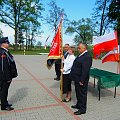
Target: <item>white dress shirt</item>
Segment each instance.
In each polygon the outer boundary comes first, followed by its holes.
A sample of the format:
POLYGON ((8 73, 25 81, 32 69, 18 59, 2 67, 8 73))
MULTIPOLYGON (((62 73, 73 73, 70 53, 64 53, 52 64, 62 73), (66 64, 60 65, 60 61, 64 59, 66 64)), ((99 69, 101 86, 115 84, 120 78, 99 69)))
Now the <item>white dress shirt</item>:
POLYGON ((84 52, 79 55, 79 58, 81 56, 87 52, 89 51, 85 50, 84 52))
POLYGON ((66 59, 64 59, 63 63, 64 61, 63 74, 69 74, 71 70, 71 68, 75 59, 75 56, 73 55, 67 55, 66 59))

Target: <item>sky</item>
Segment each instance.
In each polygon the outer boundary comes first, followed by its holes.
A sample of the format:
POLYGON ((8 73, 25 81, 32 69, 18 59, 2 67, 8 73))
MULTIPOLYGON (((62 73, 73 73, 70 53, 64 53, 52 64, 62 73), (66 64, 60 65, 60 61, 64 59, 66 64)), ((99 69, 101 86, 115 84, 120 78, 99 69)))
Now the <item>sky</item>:
MULTIPOLYGON (((82 18, 91 18, 91 14, 93 11, 94 5, 95 7, 95 1, 97 0, 55 0, 58 7, 63 8, 65 12, 67 15, 68 19, 72 21, 72 20, 76 20, 76 21, 81 19, 82 18)), ((41 36, 42 37, 38 37, 37 36, 36 41, 41 41, 43 46, 45 43, 45 41, 49 34, 51 36, 48 40, 48 43, 46 44, 50 44, 53 38, 52 32, 53 31, 49 29, 49 25, 41 24, 41 30, 45 31, 44 32, 41 36)), ((14 41, 14 33, 13 29, 12 29, 8 26, 1 23, 0 22, 0 27, 3 32, 4 37, 5 36, 8 36, 11 43, 15 42, 14 41)), ((68 43, 71 45, 75 44, 73 42, 74 35, 70 36, 71 35, 66 35, 64 34, 65 30, 63 30, 63 36, 62 34, 63 40, 63 44, 70 42, 68 43)), ((49 13, 48 11, 49 9, 47 4, 51 1, 49 0, 42 0, 43 5, 45 8, 44 15, 50 14, 49 13)))

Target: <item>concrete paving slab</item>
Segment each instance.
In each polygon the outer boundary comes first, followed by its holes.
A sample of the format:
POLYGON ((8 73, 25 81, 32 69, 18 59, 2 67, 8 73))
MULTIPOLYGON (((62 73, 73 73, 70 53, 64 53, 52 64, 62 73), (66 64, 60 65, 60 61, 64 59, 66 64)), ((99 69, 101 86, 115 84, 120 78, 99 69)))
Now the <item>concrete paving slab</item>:
MULTIPOLYGON (((17 65, 19 76, 13 80, 9 90, 9 95, 8 100, 13 104, 14 109, 16 110, 7 112, 8 111, 0 111, 0 120, 120 120, 120 114, 119 116, 120 110, 119 108, 120 104, 120 87, 117 88, 117 93, 116 98, 113 97, 114 89, 115 88, 107 89, 102 89, 101 92, 101 99, 102 100, 98 101, 98 89, 93 87, 93 78, 90 78, 89 88, 88 89, 88 106, 87 113, 79 116, 73 115, 74 109, 71 109, 71 105, 75 104, 76 103, 76 99, 74 87, 74 83, 72 83, 72 101, 68 103, 65 103, 61 102, 60 95, 60 81, 54 81, 54 76, 55 78, 54 65, 51 70, 48 70, 46 66, 47 55, 14 55, 17 65)), ((94 60, 93 63, 93 67, 96 67, 102 69, 111 71, 116 73, 117 67, 117 63, 108 63, 102 64, 100 60, 94 60)))

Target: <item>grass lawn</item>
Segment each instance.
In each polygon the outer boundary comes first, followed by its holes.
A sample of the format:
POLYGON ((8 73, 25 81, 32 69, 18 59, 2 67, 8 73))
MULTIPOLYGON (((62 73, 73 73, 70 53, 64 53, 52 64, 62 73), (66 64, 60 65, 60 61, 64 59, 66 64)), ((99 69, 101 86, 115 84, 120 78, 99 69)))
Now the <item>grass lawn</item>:
MULTIPOLYGON (((46 50, 43 48, 40 49, 36 48, 38 49, 34 48, 31 50, 27 50, 25 51, 25 55, 40 55, 40 53, 49 53, 50 49, 51 48, 47 48, 46 50)), ((18 50, 14 51, 13 48, 11 48, 8 50, 12 53, 10 54, 17 55, 24 55, 24 50, 18 50)), ((75 51, 75 56, 77 56, 79 54, 78 51, 75 51)), ((93 52, 90 50, 89 49, 91 56, 93 56, 93 52)))
MULTIPOLYGON (((33 49, 31 50, 27 50, 25 51, 25 55, 40 55, 40 53, 49 53, 49 49, 44 50, 46 49, 33 49)), ((16 55, 23 55, 24 54, 24 50, 18 50, 14 51, 13 49, 9 49, 9 52, 10 50, 11 54, 16 55)))

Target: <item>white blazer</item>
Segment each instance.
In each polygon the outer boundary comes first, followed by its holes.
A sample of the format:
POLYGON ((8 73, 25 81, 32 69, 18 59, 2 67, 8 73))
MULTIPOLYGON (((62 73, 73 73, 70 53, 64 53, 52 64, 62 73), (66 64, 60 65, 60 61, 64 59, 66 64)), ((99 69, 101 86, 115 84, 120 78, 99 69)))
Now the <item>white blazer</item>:
POLYGON ((70 55, 68 54, 66 58, 65 60, 64 58, 63 64, 64 62, 63 73, 64 74, 69 74, 71 71, 72 66, 75 59, 75 56, 74 55, 70 55))

